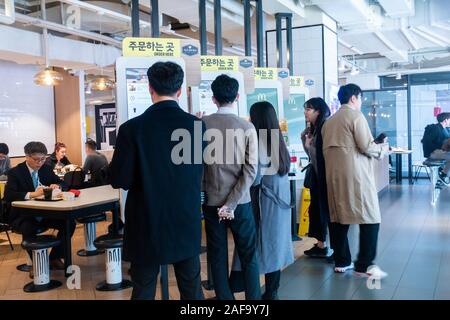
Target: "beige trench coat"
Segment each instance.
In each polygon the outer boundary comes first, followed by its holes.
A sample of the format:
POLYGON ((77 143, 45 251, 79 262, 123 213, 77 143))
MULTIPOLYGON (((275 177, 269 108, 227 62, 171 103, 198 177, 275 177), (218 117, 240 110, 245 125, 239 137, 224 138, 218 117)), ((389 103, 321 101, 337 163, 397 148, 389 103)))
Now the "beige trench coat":
POLYGON ((362 113, 353 109, 347 105, 343 105, 336 114, 326 121, 322 129, 323 139, 323 149, 325 161, 330 215, 331 222, 336 222, 342 224, 371 224, 380 223, 381 219, 378 198, 375 182, 373 162, 375 158, 381 158, 387 151, 385 146, 375 144, 366 119, 362 113))

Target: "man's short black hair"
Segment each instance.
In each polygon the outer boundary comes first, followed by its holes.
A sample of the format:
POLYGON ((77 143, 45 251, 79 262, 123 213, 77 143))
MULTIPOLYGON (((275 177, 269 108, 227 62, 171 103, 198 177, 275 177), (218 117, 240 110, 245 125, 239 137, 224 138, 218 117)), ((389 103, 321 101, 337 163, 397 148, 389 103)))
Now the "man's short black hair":
POLYGON ((338 98, 341 104, 348 104, 352 96, 356 96, 356 97, 360 94, 362 94, 362 91, 360 87, 355 84, 346 84, 348 85, 341 86, 338 92, 338 98))
POLYGON ((178 64, 171 62, 157 62, 148 69, 147 73, 149 84, 153 89, 159 96, 171 96, 175 94, 182 86, 184 77, 184 73, 182 69, 178 64))
POLYGON ((233 103, 236 99, 239 89, 239 84, 237 80, 224 74, 217 77, 211 84, 211 88, 214 97, 220 105, 228 104, 229 103, 233 103))
POLYGON ((97 148, 97 144, 94 140, 90 139, 87 139, 86 143, 85 141, 85 145, 89 147, 90 149, 95 151, 97 148))
POLYGON ((0 143, 0 153, 5 154, 3 155, 8 155, 9 151, 8 145, 5 143, 0 143))
POLYGON ((437 115, 437 121, 440 123, 444 122, 445 120, 450 119, 450 113, 448 112, 444 112, 437 115))
POLYGON ((41 142, 32 141, 32 142, 27 143, 24 148, 24 152, 26 155, 39 154, 47 154, 47 149, 45 145, 41 142))

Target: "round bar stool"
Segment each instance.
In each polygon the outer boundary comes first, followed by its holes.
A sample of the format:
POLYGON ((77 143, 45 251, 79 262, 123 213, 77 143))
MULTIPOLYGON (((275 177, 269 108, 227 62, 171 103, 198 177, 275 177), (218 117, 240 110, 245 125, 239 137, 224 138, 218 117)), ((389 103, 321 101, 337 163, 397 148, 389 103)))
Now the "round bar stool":
POLYGON ((23 289, 26 292, 39 292, 46 291, 62 286, 62 282, 50 279, 49 254, 47 249, 60 245, 61 241, 55 237, 50 235, 44 235, 42 236, 37 236, 31 239, 23 240, 22 243, 22 247, 26 250, 32 250, 33 271, 34 273, 33 281, 26 284, 23 289))
MULTIPOLYGON (((16 266, 16 269, 19 271, 26 272, 30 272, 32 269, 32 261, 27 251, 26 259, 27 257, 27 262, 23 264, 16 266)), ((37 230, 36 235, 46 232, 49 229, 47 228, 42 228, 37 230)))
POLYGON ((96 223, 102 221, 106 220, 106 213, 102 213, 98 214, 77 219, 76 219, 78 223, 84 224, 84 229, 85 249, 82 249, 77 252, 77 256, 93 256, 104 253, 104 250, 98 250, 94 244, 94 241, 96 237, 96 223))
POLYGON ((119 235, 112 235, 108 234, 99 237, 95 239, 94 243, 97 248, 106 250, 105 261, 106 259, 106 280, 101 282, 97 284, 96 289, 100 291, 113 291, 122 290, 127 288, 132 287, 132 282, 128 280, 122 280, 122 268, 121 249, 123 242, 123 238, 119 235))

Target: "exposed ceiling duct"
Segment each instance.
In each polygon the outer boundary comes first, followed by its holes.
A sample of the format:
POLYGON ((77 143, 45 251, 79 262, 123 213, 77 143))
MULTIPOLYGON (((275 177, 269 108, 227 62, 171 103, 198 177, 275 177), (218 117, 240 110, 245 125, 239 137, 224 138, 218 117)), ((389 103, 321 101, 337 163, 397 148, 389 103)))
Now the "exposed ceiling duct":
POLYGON ((383 8, 387 16, 391 17, 392 18, 407 17, 414 16, 415 14, 415 1, 413 0, 378 0, 378 2, 383 8))

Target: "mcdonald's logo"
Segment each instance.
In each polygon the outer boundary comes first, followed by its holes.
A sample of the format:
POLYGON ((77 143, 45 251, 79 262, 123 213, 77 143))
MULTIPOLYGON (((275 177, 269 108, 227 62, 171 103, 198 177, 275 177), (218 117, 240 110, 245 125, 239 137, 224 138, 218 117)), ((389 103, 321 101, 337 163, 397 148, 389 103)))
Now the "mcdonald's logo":
POLYGON ((264 93, 259 93, 257 96, 257 101, 266 101, 267 99, 266 94, 264 93))

